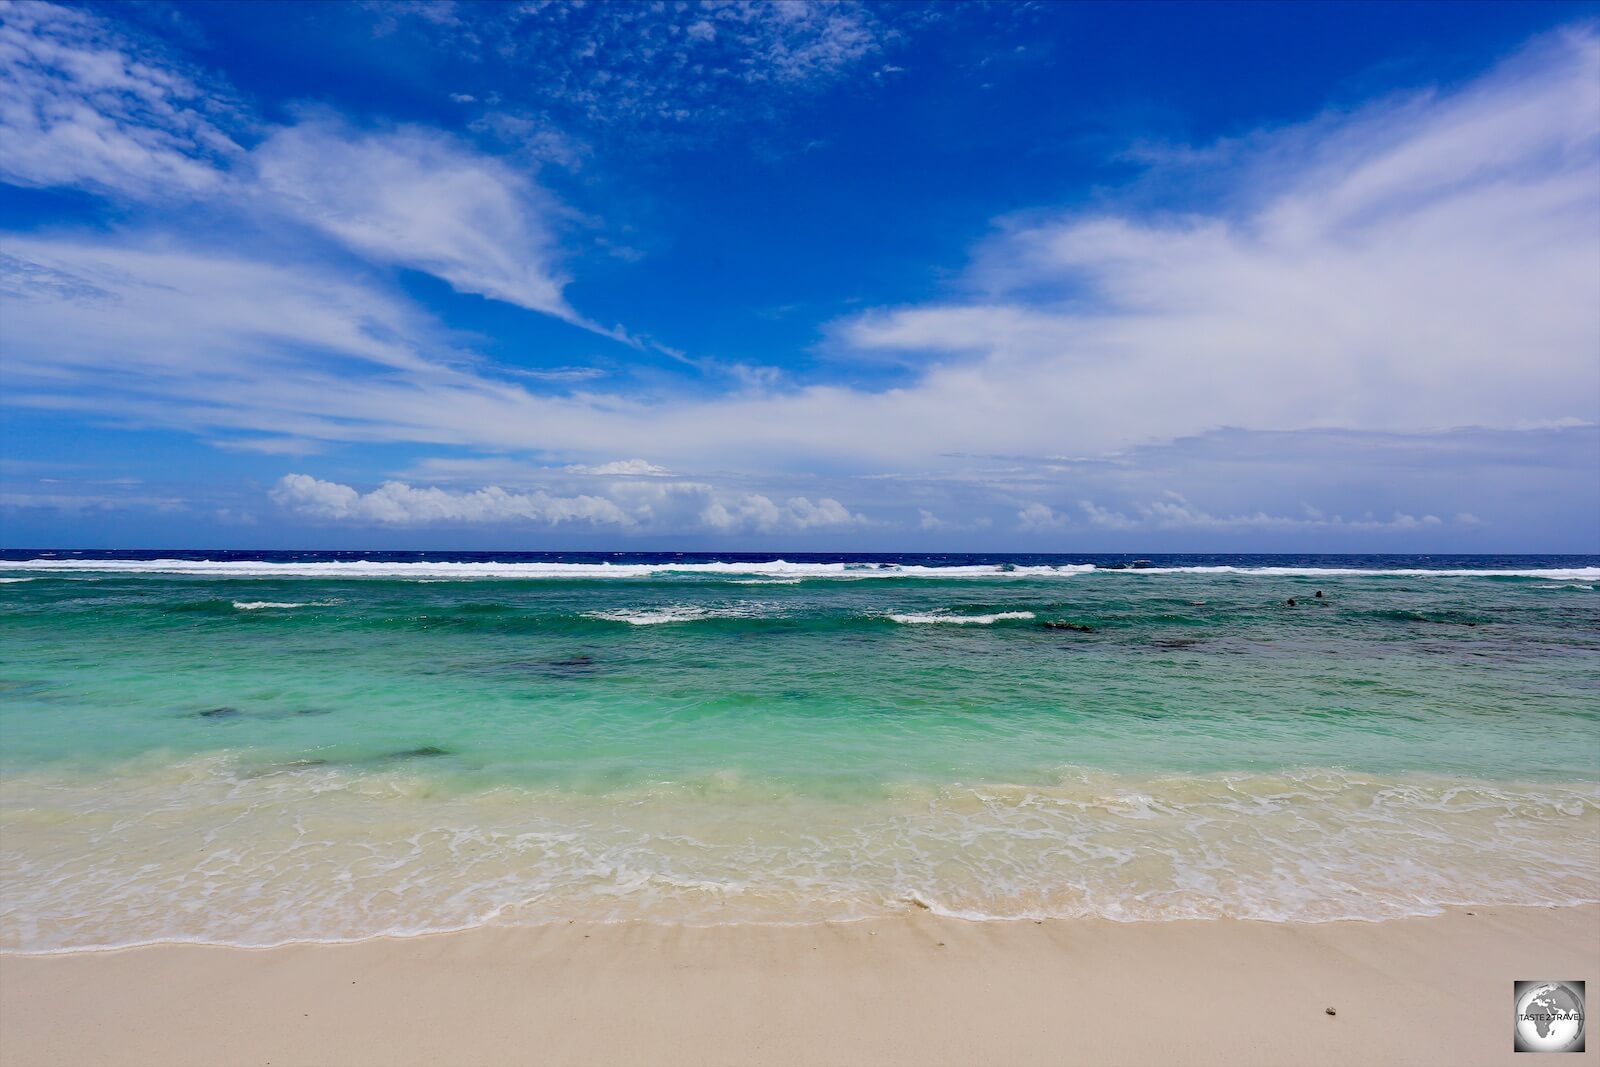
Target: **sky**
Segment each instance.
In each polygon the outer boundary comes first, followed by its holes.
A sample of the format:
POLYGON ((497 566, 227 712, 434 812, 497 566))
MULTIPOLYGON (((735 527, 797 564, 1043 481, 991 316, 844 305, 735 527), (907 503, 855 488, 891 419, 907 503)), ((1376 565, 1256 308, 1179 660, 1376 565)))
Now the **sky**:
POLYGON ((898 3, 160 3, 71 4, 0 2, 0 545, 12 547, 1128 552, 1600 552, 1600 4, 898 3))

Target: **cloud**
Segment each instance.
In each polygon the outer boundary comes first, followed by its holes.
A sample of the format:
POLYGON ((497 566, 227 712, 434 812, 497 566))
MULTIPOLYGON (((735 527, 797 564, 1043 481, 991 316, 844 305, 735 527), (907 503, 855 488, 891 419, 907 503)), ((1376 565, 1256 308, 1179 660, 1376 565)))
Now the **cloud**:
POLYGON ((211 436, 222 433, 328 442, 406 441, 502 448, 525 447, 546 431, 559 443, 589 436, 580 426, 588 418, 624 419, 639 406, 622 398, 542 396, 478 371, 482 363, 434 320, 370 276, 304 261, 277 262, 231 254, 120 241, 11 237, 0 260, 0 298, 4 299, 6 394, 13 404, 108 415, 125 424, 176 427, 211 436))
POLYGON ((595 475, 664 476, 672 473, 667 469, 642 459, 631 459, 614 461, 597 465, 570 465, 565 469, 575 473, 595 475))
POLYGON ((581 523, 654 533, 701 529, 717 533, 796 531, 867 524, 868 520, 831 498, 792 497, 780 504, 761 494, 718 494, 708 485, 684 482, 661 484, 619 482, 608 488, 608 495, 558 496, 545 491, 511 492, 495 486, 465 492, 390 481, 365 494, 347 485, 295 473, 283 476, 268 495, 280 508, 308 518, 344 523, 394 526, 439 523, 528 523, 554 526, 566 523, 581 523))
POLYGON ((1405 432, 1465 425, 1507 426, 1600 420, 1600 301, 1600 102, 1600 41, 1586 29, 1546 38, 1460 91, 1417 93, 1260 135, 1227 158, 1237 188, 1226 202, 1178 217, 1082 212, 1009 221, 976 255, 965 283, 981 300, 876 311, 837 324, 836 341, 858 352, 902 354, 920 367, 906 385, 878 392, 821 383, 736 391, 715 399, 666 397, 648 402, 576 397, 567 409, 512 398, 468 421, 442 397, 432 414, 489 444, 573 450, 651 451, 672 467, 706 465, 738 454, 749 464, 797 468, 926 464, 947 452, 1094 454, 1231 425, 1258 430, 1337 428, 1405 432))
MULTIPOLYGON (((1 264, 6 394, 18 405, 85 412, 117 425, 174 427, 218 440, 433 445, 597 467, 636 454, 673 471, 739 471, 714 487, 657 476, 655 490, 606 488, 605 496, 643 527, 786 529, 854 520, 860 472, 899 471, 904 489, 887 502, 915 525, 919 513, 1091 526, 1077 500, 1148 525, 1168 485, 1207 503, 1203 515, 1289 517, 1302 499, 1344 517, 1476 514, 1501 529, 1514 510, 1474 496, 1478 484, 1502 486, 1506 500, 1556 513, 1574 495, 1592 515, 1592 490, 1564 491, 1546 471, 1556 459, 1568 481, 1583 435, 1529 430, 1600 422, 1600 94, 1600 43, 1590 26, 1548 36, 1461 89, 1419 91, 1154 160, 1142 184, 1092 210, 1044 211, 1000 220, 943 301, 869 311, 834 324, 829 341, 846 360, 897 359, 908 369, 891 389, 849 388, 808 369, 771 375, 753 358, 711 382, 724 393, 629 392, 625 374, 579 390, 589 368, 499 368, 415 305, 393 282, 394 265, 431 271, 461 290, 569 316, 555 236, 561 209, 526 178, 435 130, 362 127, 310 113, 246 151, 212 145, 196 122, 222 124, 183 90, 142 89, 155 134, 125 166, 89 151, 60 173, 29 168, 28 153, 49 144, 35 119, 0 112, 31 183, 64 182, 145 198, 185 159, 232 182, 217 212, 241 197, 275 227, 272 243, 133 228, 92 236, 7 236, 1 264), (1186 187, 1197 174, 1216 195, 1149 210, 1148 190, 1186 187), (1358 507, 1327 457, 1336 451, 1372 492, 1358 507), (1433 429, 1476 427, 1459 439, 1433 429)), ((37 92, 86 101, 113 133, 135 113, 77 86, 76 57, 95 55, 105 26, 75 8, 34 36, 71 42, 73 57, 26 61, 37 92)), ((738 30, 756 53, 778 9, 713 16, 719 47, 738 30)), ((821 49, 810 77, 824 81, 853 69, 850 48, 821 49)), ((127 71, 146 61, 132 44, 104 37, 127 71)), ((805 18, 875 16, 840 6, 805 18)), ((222 187, 200 178, 167 182, 179 190, 222 187)), ((775 59, 764 85, 787 78, 775 59)))
POLYGON ((87 12, 41 3, 7 4, 0 32, 0 179, 23 186, 75 185, 140 197, 198 194, 214 188, 220 180, 218 166, 240 149, 206 114, 216 93, 149 47, 141 47, 87 12))
POLYGON ((115 495, 68 493, 0 492, 0 510, 52 510, 72 512, 95 511, 118 511, 126 509, 149 509, 161 512, 182 511, 186 504, 181 498, 141 495, 115 495))
MULTIPOLYGON (((272 128, 248 151, 238 145, 207 117, 216 88, 202 86, 165 57, 90 14, 45 3, 7 7, 0 39, 0 177, 13 184, 81 187, 120 198, 151 201, 204 198, 212 210, 246 228, 245 209, 292 217, 372 263, 410 268, 435 275, 460 291, 514 304, 626 342, 620 330, 603 328, 583 318, 566 301, 555 227, 565 210, 529 176, 445 133, 411 126, 362 131, 328 114, 304 114, 295 124, 272 128)), ((235 125, 253 125, 234 113, 235 125)))
POLYGON ((749 494, 730 501, 712 500, 701 513, 701 519, 706 525, 723 532, 750 530, 765 532, 788 529, 802 530, 867 524, 868 520, 863 516, 851 512, 836 499, 822 498, 814 502, 807 497, 792 497, 780 504, 763 494, 749 494))
POLYGON ((606 377, 608 372, 599 368, 587 367, 561 367, 534 369, 499 367, 500 372, 539 381, 563 383, 573 383, 593 380, 606 377))
POLYGON ((1070 524, 1070 520, 1065 516, 1059 515, 1048 505, 1034 501, 1017 512, 1017 530, 1027 533, 1042 533, 1061 529, 1070 524))
POLYGON ((632 521, 610 500, 592 496, 557 497, 541 492, 514 494, 493 486, 470 493, 451 492, 435 488, 414 488, 401 482, 388 482, 364 495, 348 485, 324 481, 302 474, 285 475, 269 494, 275 504, 311 518, 385 525, 406 525, 439 522, 502 522, 518 520, 553 525, 571 522, 624 526, 632 521))
POLYGON ((325 450, 321 442, 291 437, 238 437, 213 439, 210 443, 223 450, 250 452, 268 455, 281 455, 304 456, 317 454, 325 450))
MULTIPOLYGON (((1112 530, 1155 529, 1262 528, 1278 530, 1301 529, 1336 529, 1358 531, 1409 531, 1441 526, 1444 521, 1431 513, 1420 516, 1398 512, 1386 519, 1375 518, 1370 513, 1359 518, 1347 519, 1340 515, 1325 515, 1311 505, 1303 505, 1303 514, 1299 516, 1270 515, 1262 512, 1221 516, 1211 514, 1193 505, 1181 494, 1169 490, 1163 499, 1133 504, 1134 517, 1100 506, 1089 500, 1081 500, 1078 505, 1091 525, 1112 530)), ((1062 525, 1069 521, 1063 517, 1059 521, 1062 525)))
MULTIPOLYGON (((365 368, 444 375, 444 368, 420 353, 425 345, 436 360, 450 351, 442 334, 408 304, 349 276, 230 255, 119 244, 11 236, 5 241, 9 256, 0 262, 0 291, 6 294, 8 372, 13 381, 88 385, 87 400, 124 390, 157 399, 201 395, 224 409, 232 402, 271 407, 270 394, 287 390, 322 371, 324 381, 365 368), (227 384, 251 394, 230 394, 227 384)), ((275 428, 252 419, 241 421, 258 429, 275 428)))
POLYGON ((473 132, 490 138, 502 146, 509 148, 533 164, 550 163, 574 171, 580 168, 590 151, 589 147, 555 128, 550 121, 533 114, 503 109, 485 112, 468 125, 473 132))
POLYGON ((814 90, 833 83, 893 42, 896 31, 884 22, 896 12, 846 0, 835 2, 711 0, 695 4, 599 4, 533 3, 489 9, 479 18, 450 30, 414 25, 432 43, 468 47, 539 86, 541 96, 557 109, 592 126, 673 127, 714 123, 760 111, 768 96, 814 90))
POLYGON ((367 258, 433 273, 460 291, 487 296, 593 328, 570 308, 561 293, 566 280, 554 268, 555 242, 545 221, 555 210, 549 198, 520 173, 469 150, 445 135, 412 126, 377 134, 358 132, 332 120, 313 120, 275 131, 250 156, 261 186, 289 210, 367 258))
MULTIPOLYGON (((1224 155, 1235 185, 1228 201, 1208 211, 1173 215, 1077 213, 1009 220, 977 254, 966 281, 975 299, 869 313, 839 325, 839 339, 855 348, 920 361, 927 369, 917 387, 887 409, 954 407, 958 390, 971 397, 965 407, 1015 431, 991 434, 993 444, 1024 439, 1069 450, 1106 449, 1228 425, 1261 429, 1327 427, 1399 430, 1518 423, 1600 415, 1600 300, 1600 40, 1586 28, 1547 38, 1458 93, 1427 92, 1387 99, 1353 114, 1326 116, 1302 127, 1266 132, 1224 155), (1029 387, 997 396, 1012 381, 1029 387)), ((969 438, 958 416, 952 446, 969 438)))

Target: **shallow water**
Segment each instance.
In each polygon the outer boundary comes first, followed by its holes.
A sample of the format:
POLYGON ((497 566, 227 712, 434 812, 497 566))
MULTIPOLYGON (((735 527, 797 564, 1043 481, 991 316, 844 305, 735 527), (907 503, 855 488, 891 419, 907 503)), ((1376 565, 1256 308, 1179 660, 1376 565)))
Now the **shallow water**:
POLYGON ((784 563, 737 557, 359 557, 305 554, 163 561, 10 554, 1 571, 0 633, 0 946, 28 951, 177 939, 259 944, 582 917, 714 922, 854 918, 918 906, 973 917, 1098 915, 1121 919, 1221 916, 1310 920, 1426 914, 1450 903, 1562 903, 1600 896, 1600 559, 1156 558, 1150 570, 1097 571, 1085 559, 833 558, 784 563))

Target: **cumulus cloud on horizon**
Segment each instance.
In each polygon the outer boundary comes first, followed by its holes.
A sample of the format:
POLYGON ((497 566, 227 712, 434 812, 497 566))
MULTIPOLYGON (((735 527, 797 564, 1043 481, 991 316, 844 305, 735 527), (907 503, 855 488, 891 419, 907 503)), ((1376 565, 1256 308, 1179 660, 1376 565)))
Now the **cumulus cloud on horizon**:
POLYGON ((717 493, 710 485, 689 482, 612 484, 603 495, 558 496, 541 489, 512 493, 495 485, 471 491, 421 487, 391 480, 364 494, 351 486, 294 473, 283 476, 268 494, 279 507, 314 519, 370 525, 417 525, 433 523, 499 523, 520 521, 553 526, 571 522, 659 533, 698 529, 718 533, 790 531, 862 525, 869 521, 832 498, 813 499, 798 496, 779 502, 765 495, 717 493))
MULTIPOLYGON (((1085 525, 1107 530, 1206 530, 1210 529, 1335 530, 1358 532, 1402 532, 1436 528, 1446 521, 1435 515, 1396 512, 1386 519, 1368 514, 1350 519, 1338 514, 1329 515, 1308 504, 1303 504, 1299 515, 1277 515, 1260 512, 1216 515, 1194 505, 1180 493, 1168 490, 1163 499, 1132 502, 1126 511, 1100 505, 1087 499, 1076 502, 1082 518, 1035 501, 1017 513, 1019 531, 1039 533, 1064 530, 1085 525)), ((1477 525, 1477 518, 1462 512, 1453 521, 1466 526, 1477 525)))

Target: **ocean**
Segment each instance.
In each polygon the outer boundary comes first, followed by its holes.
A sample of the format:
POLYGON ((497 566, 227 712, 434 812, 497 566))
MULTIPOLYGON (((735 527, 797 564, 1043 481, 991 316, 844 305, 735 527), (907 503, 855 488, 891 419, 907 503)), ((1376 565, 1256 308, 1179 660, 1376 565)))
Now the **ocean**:
POLYGON ((1131 570, 1129 557, 137 552, 0 552, 0 950, 36 953, 178 940, 252 946, 584 919, 702 923, 847 921, 918 908, 982 921, 1087 916, 1129 921, 1230 917, 1276 921, 1380 920, 1472 905, 1600 902, 1600 557, 1158 556, 1131 570))

